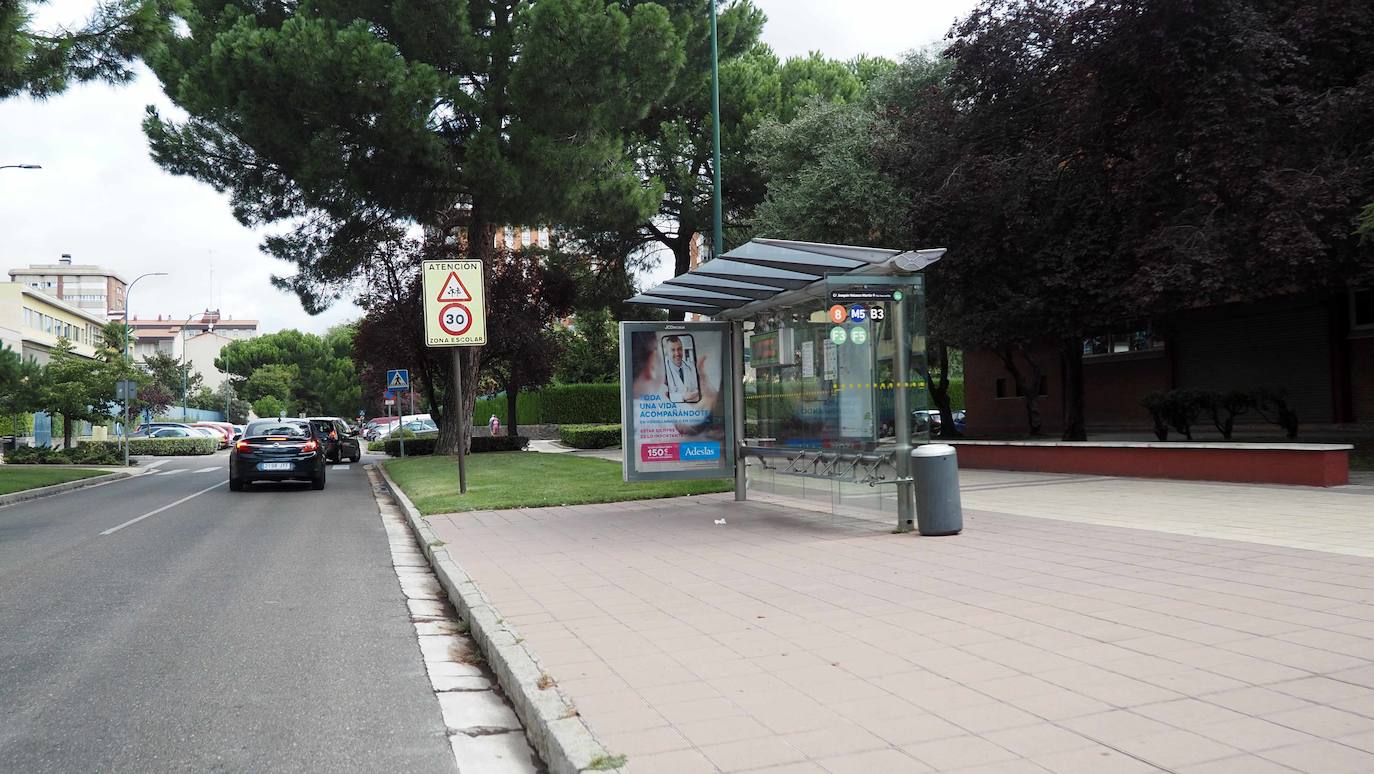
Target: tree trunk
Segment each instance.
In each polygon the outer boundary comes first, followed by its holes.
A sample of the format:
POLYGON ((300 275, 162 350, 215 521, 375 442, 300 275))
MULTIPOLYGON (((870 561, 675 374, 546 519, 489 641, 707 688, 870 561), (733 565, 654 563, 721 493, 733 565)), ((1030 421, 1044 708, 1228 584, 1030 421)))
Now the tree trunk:
POLYGON ((1081 339, 1069 338, 1061 342, 1061 360, 1063 376, 1063 395, 1064 429, 1062 440, 1069 441, 1082 441, 1087 439, 1084 414, 1083 353, 1081 339))
MULTIPOLYGON (((674 276, 679 276, 691 270, 691 244, 693 235, 689 235, 686 239, 680 238, 675 240, 669 245, 674 258, 674 276)), ((672 321, 684 320, 686 313, 682 311, 670 310, 667 318, 672 321)))
POLYGON ((1042 422, 1038 405, 1039 387, 1043 372, 1036 361, 1032 359, 1023 347, 1017 347, 1031 369, 1034 384, 1029 384, 1022 371, 1016 364, 1015 356, 1016 352, 1010 347, 1004 347, 999 353, 1005 368, 1011 375, 1015 384, 1022 395, 1026 411, 1029 436, 1040 436, 1042 432, 1042 422))
MULTIPOLYGON (((445 386, 439 430, 436 440, 435 454, 457 454, 461 428, 465 426, 470 428, 477 390, 477 378, 481 360, 481 347, 454 347, 455 353, 446 358, 442 358, 443 365, 438 369, 443 375, 442 381, 445 386), (453 358, 461 364, 461 396, 453 388, 453 358)), ((468 233, 467 258, 489 262, 492 255, 496 226, 479 217, 478 208, 474 207, 468 233)), ((471 431, 463 435, 467 440, 465 452, 470 448, 471 431)))
POLYGON ((64 414, 62 418, 63 449, 72 449, 72 438, 73 430, 72 421, 64 414))
POLYGON ((931 399, 940 413, 941 421, 940 438, 962 438, 962 434, 955 426, 949 392, 950 377, 949 373, 948 350, 945 344, 938 342, 932 342, 931 349, 934 359, 933 365, 938 368, 938 379, 932 374, 928 380, 931 399))
POLYGON ((513 383, 506 386, 507 406, 507 435, 512 436, 518 435, 518 403, 519 385, 513 383))

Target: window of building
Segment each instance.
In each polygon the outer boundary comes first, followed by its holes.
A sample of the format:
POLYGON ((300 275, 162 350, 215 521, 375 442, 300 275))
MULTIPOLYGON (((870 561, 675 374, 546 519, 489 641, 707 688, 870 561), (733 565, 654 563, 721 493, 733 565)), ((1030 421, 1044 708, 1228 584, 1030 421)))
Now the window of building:
POLYGON ((1351 290, 1350 298, 1351 328, 1359 330, 1374 330, 1374 289, 1365 289, 1363 290, 1351 290))
POLYGON ((1133 331, 1097 335, 1083 338, 1083 355, 1088 356, 1096 356, 1162 350, 1165 342, 1155 337, 1147 328, 1133 331))

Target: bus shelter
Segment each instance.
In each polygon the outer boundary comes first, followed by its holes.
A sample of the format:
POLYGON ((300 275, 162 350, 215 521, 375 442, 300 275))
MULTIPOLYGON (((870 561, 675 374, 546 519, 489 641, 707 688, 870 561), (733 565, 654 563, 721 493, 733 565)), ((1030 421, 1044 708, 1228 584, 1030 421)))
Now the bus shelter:
POLYGON ((812 501, 828 493, 834 512, 853 507, 894 509, 898 531, 911 531, 916 513, 910 455, 914 446, 929 441, 926 345, 925 279, 920 272, 943 256, 943 249, 905 251, 757 238, 628 300, 632 304, 687 313, 692 322, 622 323, 623 444, 626 479, 734 477, 736 500, 746 500, 750 491, 798 494, 812 501))

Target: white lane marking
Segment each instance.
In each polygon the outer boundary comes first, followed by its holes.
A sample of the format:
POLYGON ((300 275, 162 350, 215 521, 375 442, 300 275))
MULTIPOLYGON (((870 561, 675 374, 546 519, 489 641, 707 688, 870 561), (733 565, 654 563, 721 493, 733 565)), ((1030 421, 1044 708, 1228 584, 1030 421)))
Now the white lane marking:
POLYGON ((334 465, 329 469, 334 471, 347 470, 351 469, 349 465, 334 465))
POLYGON ((178 474, 186 471, 186 469, 172 469, 174 470, 161 471, 156 475, 166 476, 178 474))
POLYGON ((218 466, 214 466, 197 470, 196 473, 204 473, 223 472, 223 468, 218 466))
POLYGON ((188 501, 222 486, 227 482, 223 481, 163 506, 111 528, 101 532, 100 536, 107 536, 122 529, 188 501))
POLYGON ((160 459, 143 465, 143 468, 148 469, 153 469, 161 466, 166 464, 171 460, 167 459, 160 459))

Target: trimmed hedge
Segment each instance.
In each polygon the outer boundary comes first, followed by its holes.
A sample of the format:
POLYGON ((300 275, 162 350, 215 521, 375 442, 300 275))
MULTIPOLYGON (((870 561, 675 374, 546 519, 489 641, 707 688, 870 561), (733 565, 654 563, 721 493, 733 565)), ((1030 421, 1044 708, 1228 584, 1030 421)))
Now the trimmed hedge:
MULTIPOLYGON (((569 424, 612 423, 620 421, 620 389, 618 383, 602 384, 553 384, 537 391, 520 393, 517 397, 517 419, 520 424, 569 424)), ((474 412, 474 424, 483 425, 493 413, 505 424, 507 420, 507 408, 504 393, 494 397, 478 400, 474 412)))
POLYGON ((12 464, 82 464, 105 465, 122 465, 122 452, 117 449, 110 449, 100 444, 92 443, 84 443, 70 449, 54 449, 46 447, 19 447, 5 454, 5 462, 12 464))
MULTIPOLYGON (((529 439, 523 436, 500 436, 495 438, 481 437, 471 437, 471 453, 478 453, 508 451, 523 451, 528 447, 529 439)), ((434 450, 437 439, 432 433, 415 439, 406 439, 405 450, 407 456, 422 456, 434 454, 434 450)), ((400 457, 400 444, 399 440, 386 440, 384 449, 387 455, 394 457, 400 457)))
POLYGON ((604 425, 563 425, 559 427, 559 440, 566 445, 580 449, 597 449, 613 447, 621 443, 622 428, 620 424, 604 425))
MULTIPOLYGON (((218 438, 135 438, 130 440, 130 455, 167 456, 197 456, 214 454, 221 447, 218 438)), ((107 447, 114 449, 122 457, 122 441, 99 441, 82 444, 82 446, 107 447)))

